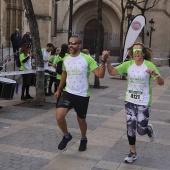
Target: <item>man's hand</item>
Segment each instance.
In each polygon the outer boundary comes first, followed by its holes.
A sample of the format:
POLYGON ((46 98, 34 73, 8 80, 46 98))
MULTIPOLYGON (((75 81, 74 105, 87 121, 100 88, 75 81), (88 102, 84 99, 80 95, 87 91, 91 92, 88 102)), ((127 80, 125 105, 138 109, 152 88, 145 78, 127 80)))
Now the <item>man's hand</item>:
POLYGON ((44 62, 48 62, 50 60, 47 59, 45 60, 44 61, 44 62))
POLYGON ((109 55, 110 55, 110 51, 106 51, 108 50, 102 52, 102 54, 101 60, 102 60, 106 61, 109 55))
POLYGON ((55 64, 51 64, 52 67, 56 68, 56 65, 55 64))
POLYGON ((60 97, 60 91, 58 89, 54 94, 54 96, 56 99, 60 97))

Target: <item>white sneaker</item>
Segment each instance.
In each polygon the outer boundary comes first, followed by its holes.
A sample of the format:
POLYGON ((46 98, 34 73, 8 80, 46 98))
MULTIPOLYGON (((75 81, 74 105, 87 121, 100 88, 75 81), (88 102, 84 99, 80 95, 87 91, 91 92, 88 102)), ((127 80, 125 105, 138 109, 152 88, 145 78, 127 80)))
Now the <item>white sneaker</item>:
POLYGON ((150 142, 153 142, 155 140, 156 136, 153 129, 153 125, 152 124, 148 124, 148 135, 150 139, 150 142))
POLYGON ((130 152, 126 158, 125 157, 124 162, 129 163, 131 163, 137 159, 137 154, 135 153, 130 152))

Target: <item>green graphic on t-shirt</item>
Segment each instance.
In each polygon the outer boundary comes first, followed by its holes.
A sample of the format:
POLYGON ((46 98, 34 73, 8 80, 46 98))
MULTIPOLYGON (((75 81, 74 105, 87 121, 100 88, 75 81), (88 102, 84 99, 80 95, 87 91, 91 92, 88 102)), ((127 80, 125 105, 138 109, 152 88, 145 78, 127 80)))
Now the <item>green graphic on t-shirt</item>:
POLYGON ((137 78, 134 78, 130 77, 130 79, 131 83, 144 84, 145 84, 144 80, 143 79, 139 74, 137 78))

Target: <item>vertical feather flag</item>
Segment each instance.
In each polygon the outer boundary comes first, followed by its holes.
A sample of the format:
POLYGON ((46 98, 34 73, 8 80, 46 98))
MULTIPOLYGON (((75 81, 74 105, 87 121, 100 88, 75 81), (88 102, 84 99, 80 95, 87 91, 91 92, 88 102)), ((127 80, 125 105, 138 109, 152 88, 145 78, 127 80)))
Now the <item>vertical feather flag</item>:
POLYGON ((141 31, 142 30, 146 23, 146 18, 142 15, 138 15, 136 16, 135 16, 130 25, 127 32, 125 39, 124 47, 123 62, 124 62, 127 56, 127 49, 131 46, 133 45, 141 31))

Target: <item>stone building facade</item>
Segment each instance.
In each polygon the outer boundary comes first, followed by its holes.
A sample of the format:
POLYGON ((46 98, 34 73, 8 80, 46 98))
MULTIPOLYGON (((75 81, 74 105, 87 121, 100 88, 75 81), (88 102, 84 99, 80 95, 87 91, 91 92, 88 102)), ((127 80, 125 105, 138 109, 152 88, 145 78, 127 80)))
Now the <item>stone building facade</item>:
MULTIPOLYGON (((48 42, 52 42, 55 46, 59 46, 63 43, 67 43, 68 39, 69 15, 69 0, 43 0, 39 1, 37 0, 33 0, 32 2, 35 14, 36 14, 40 34, 41 46, 44 47, 48 42)), ((149 25, 149 20, 153 18, 155 22, 154 27, 155 30, 152 35, 152 48, 154 52, 154 56, 157 58, 167 58, 170 54, 170 0, 158 0, 155 6, 149 10, 145 14, 146 20, 145 33, 145 44, 149 46, 149 38, 146 34, 146 32, 150 30, 149 25)), ((78 34, 82 38, 83 42, 85 48, 89 48, 92 55, 94 51, 96 43, 97 23, 97 0, 73 0, 72 30, 72 34, 78 34)), ((110 49, 113 56, 119 56, 119 45, 120 25, 122 13, 121 12, 121 0, 103 0, 103 10, 102 31, 101 35, 103 44, 102 45, 102 49, 110 49)), ((0 44, 2 44, 9 40, 10 35, 14 30, 15 28, 19 28, 22 35, 29 30, 27 19, 25 18, 25 14, 24 5, 22 0, 2 0, 0 3, 0 18, 1 22, 0 29, 0 44)), ((136 15, 142 13, 136 8, 134 8, 133 15, 136 15)), ((125 20, 124 29, 124 36, 127 29, 127 20, 125 20)), ((152 6, 153 0, 149 0, 149 6, 152 6)), ((140 37, 137 39, 140 41, 140 37)))

